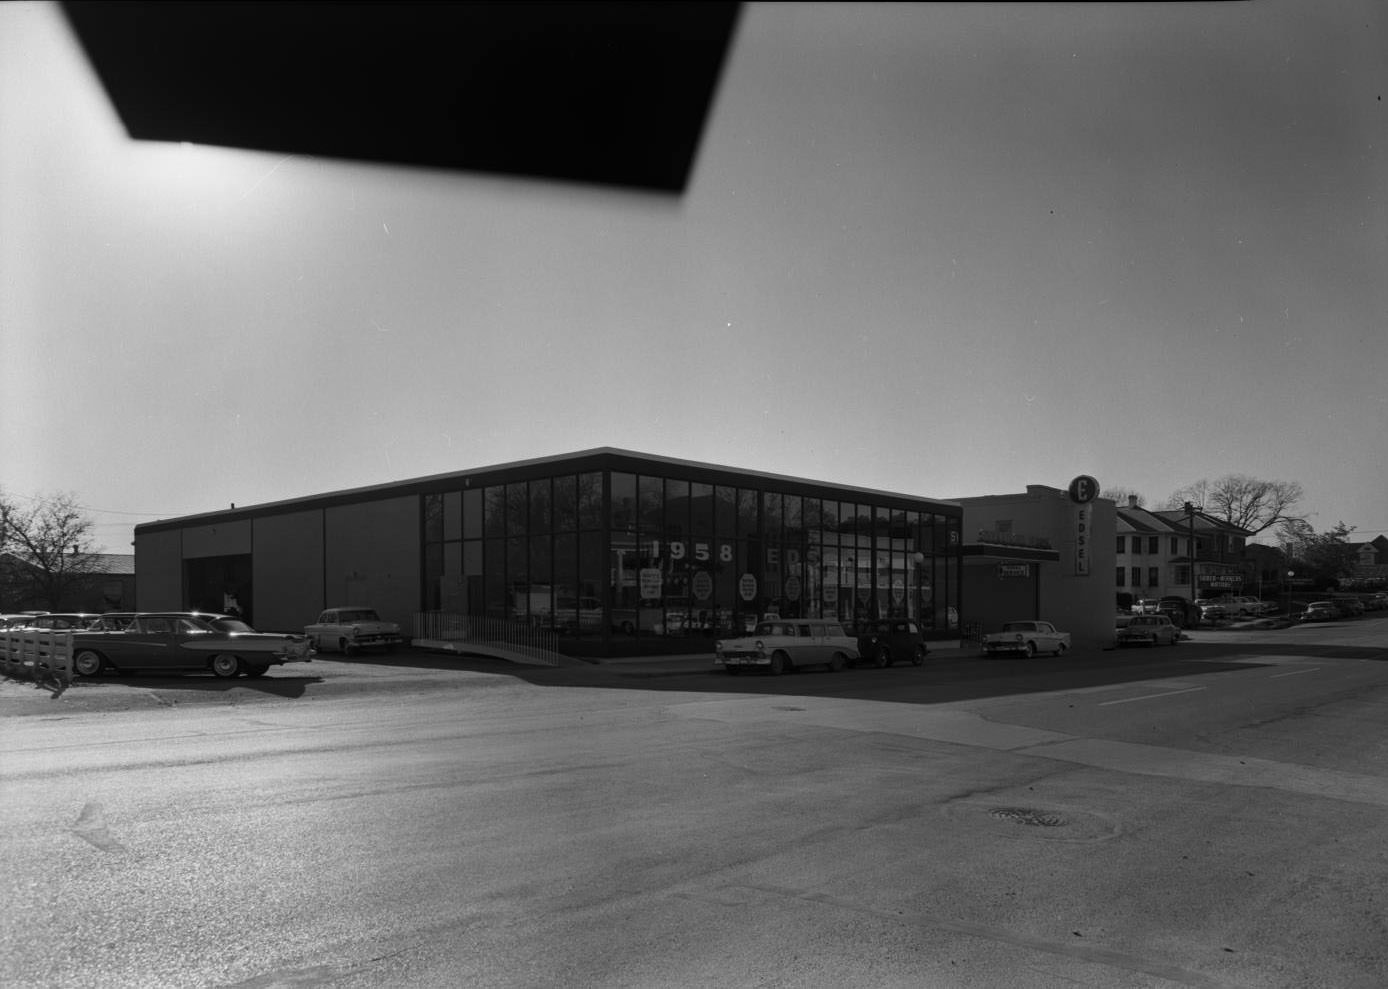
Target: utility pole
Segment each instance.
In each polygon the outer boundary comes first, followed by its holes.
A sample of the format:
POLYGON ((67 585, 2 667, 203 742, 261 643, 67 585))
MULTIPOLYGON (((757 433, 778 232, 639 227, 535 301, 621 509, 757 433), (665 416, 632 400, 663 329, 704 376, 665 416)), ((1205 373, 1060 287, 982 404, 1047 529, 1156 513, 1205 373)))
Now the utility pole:
POLYGON ((1188 518, 1190 569, 1190 575, 1191 605, 1195 608, 1197 587, 1196 574, 1196 561, 1195 518, 1196 507, 1188 500, 1183 506, 1188 518))

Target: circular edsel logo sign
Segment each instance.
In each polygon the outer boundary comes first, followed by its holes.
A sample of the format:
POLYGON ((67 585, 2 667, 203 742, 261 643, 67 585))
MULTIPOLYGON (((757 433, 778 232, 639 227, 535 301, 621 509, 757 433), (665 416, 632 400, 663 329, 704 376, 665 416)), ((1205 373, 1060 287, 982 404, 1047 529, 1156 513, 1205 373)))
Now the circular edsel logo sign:
POLYGON ((1081 475, 1071 481, 1068 488, 1068 493, 1071 500, 1078 504, 1088 504, 1097 498, 1100 490, 1098 481, 1094 477, 1087 475, 1081 475))

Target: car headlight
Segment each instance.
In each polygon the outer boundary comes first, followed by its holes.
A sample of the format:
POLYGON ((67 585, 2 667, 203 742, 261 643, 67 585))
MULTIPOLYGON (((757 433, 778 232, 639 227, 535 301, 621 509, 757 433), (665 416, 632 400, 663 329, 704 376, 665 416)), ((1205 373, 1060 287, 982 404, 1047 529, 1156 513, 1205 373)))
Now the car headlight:
POLYGON ((715 640, 715 652, 722 652, 724 647, 723 640, 715 640))
POLYGON ((1018 633, 1014 636, 1015 641, 1019 642, 1023 641, 1024 637, 1022 634, 1018 633))
POLYGON ((764 644, 762 640, 757 640, 754 645, 754 647, 758 652, 764 651, 764 644))

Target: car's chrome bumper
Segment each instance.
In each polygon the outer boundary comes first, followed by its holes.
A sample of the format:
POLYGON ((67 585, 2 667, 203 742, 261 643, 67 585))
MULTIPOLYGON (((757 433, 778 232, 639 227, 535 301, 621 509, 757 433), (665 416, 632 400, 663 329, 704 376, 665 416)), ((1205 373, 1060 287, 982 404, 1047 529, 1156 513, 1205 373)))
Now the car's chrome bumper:
POLYGON ((769 656, 758 654, 727 654, 716 656, 714 665, 731 666, 769 666, 771 661, 769 656))

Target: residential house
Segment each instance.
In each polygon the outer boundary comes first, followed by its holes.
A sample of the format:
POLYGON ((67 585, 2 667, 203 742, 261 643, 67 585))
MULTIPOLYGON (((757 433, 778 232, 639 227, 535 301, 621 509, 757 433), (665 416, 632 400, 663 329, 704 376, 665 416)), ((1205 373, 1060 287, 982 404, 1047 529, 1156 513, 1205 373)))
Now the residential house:
POLYGON ((1340 583, 1343 588, 1376 589, 1388 586, 1388 536, 1380 535, 1371 541, 1350 544, 1355 548, 1357 555, 1350 577, 1340 583))
POLYGON ((30 609, 98 613, 110 611, 135 609, 136 582, 134 554, 84 554, 80 561, 81 571, 58 583, 59 590, 44 591, 44 582, 35 576, 40 574, 33 565, 13 554, 0 555, 0 610, 15 611, 30 609), (47 600, 45 594, 59 593, 59 600, 47 600))
POLYGON ((1115 544, 1116 589, 1118 593, 1131 595, 1133 601, 1174 595, 1190 600, 1189 568, 1177 565, 1187 563, 1189 556, 1189 536, 1170 521, 1137 505, 1136 496, 1129 496, 1128 505, 1116 507, 1115 544))
POLYGON ((1197 599, 1257 593, 1256 577, 1249 572, 1246 551, 1247 540, 1253 533, 1228 521, 1209 515, 1199 510, 1174 509, 1158 511, 1151 514, 1165 521, 1179 533, 1183 533, 1185 546, 1183 553, 1170 559, 1172 583, 1185 588, 1186 597, 1194 586, 1197 599))

